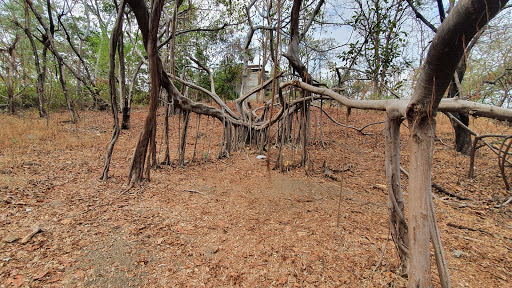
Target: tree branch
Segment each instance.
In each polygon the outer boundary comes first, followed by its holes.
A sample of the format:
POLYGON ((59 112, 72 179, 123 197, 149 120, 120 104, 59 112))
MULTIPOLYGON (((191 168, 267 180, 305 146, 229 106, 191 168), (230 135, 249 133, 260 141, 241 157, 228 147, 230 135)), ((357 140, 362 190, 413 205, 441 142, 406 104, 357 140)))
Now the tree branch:
POLYGON ((416 18, 420 19, 423 23, 429 27, 434 33, 437 33, 437 28, 426 19, 417 9, 414 5, 411 0, 406 0, 411 8, 415 14, 416 18))

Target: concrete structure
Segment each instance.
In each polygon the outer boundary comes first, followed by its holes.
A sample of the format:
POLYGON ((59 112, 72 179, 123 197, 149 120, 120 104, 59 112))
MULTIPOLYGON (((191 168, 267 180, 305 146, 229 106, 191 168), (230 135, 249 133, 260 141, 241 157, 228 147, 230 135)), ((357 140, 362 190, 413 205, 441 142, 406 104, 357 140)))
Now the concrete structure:
MULTIPOLYGON (((259 86, 259 80, 261 76, 262 66, 257 64, 253 65, 248 65, 248 74, 246 86, 243 92, 243 94, 253 89, 258 86, 259 86)), ((259 92, 261 93, 256 93, 251 95, 248 99, 248 101, 262 101, 264 97, 263 98, 263 93, 259 92)), ((268 80, 268 73, 269 72, 265 71, 263 76, 264 76, 263 82, 267 80, 268 80)))

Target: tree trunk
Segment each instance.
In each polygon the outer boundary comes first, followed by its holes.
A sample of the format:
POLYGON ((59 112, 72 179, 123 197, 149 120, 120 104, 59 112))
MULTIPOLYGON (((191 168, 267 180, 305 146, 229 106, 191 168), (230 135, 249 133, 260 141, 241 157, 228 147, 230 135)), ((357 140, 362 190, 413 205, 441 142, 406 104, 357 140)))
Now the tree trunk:
POLYGON ((199 114, 198 113, 197 118, 196 135, 195 140, 193 154, 192 161, 194 161, 196 157, 197 146, 198 140, 199 142, 200 130, 199 131, 200 127, 201 114, 199 114))
POLYGON ((386 120, 385 138, 386 136, 385 145, 386 156, 385 158, 386 174, 388 182, 388 202, 389 222, 392 238, 399 255, 401 267, 400 268, 401 272, 407 272, 409 257, 409 250, 408 228, 405 218, 403 194, 401 189, 400 164, 400 126, 401 122, 400 118, 391 118, 387 115, 386 120))
MULTIPOLYGON (((461 153, 465 155, 469 155, 471 151, 472 141, 471 135, 468 130, 464 129, 462 126, 455 122, 451 122, 455 132, 455 147, 456 151, 461 153)), ((467 127, 469 126, 469 114, 465 113, 453 113, 452 115, 460 121, 467 127)))
POLYGON ((172 109, 171 104, 170 105, 171 98, 169 94, 167 94, 166 101, 164 105, 165 108, 164 125, 165 150, 164 159, 162 163, 165 165, 169 165, 171 164, 170 157, 170 151, 169 130, 169 119, 170 109, 172 109))
MULTIPOLYGON (((138 184, 143 178, 144 164, 148 146, 153 128, 153 125, 156 125, 156 113, 158 104, 158 100, 160 88, 160 75, 158 59, 158 48, 157 41, 158 25, 164 1, 156 0, 152 3, 152 11, 150 15, 148 31, 146 45, 146 49, 148 57, 151 86, 148 114, 145 120, 143 129, 140 134, 138 142, 131 160, 129 171, 129 181, 130 185, 138 184)), ((130 1, 130 4, 133 9, 132 1, 130 1)))
POLYGON ((9 56, 7 70, 7 82, 6 80, 8 99, 8 109, 10 114, 15 114, 15 110, 14 89, 14 79, 15 61, 14 54, 16 42, 15 44, 13 45, 8 48, 8 52, 9 56))
POLYGON ((431 166, 433 154, 433 142, 435 131, 435 118, 422 118, 409 121, 410 133, 410 156, 409 167, 410 171, 408 203, 409 215, 409 253, 410 257, 409 276, 409 287, 431 287, 430 247, 430 238, 428 206, 429 197, 432 197, 431 190, 431 166))
MULTIPOLYGON (((452 126, 455 132, 455 147, 456 151, 461 153, 465 155, 469 155, 471 150, 472 140, 471 135, 468 130, 464 129, 461 125, 454 121, 452 121, 452 126)), ((464 56, 459 63, 455 73, 456 73, 457 77, 453 77, 448 90, 447 98, 454 98, 460 96, 459 83, 462 82, 466 69, 466 62, 464 56)), ((451 114, 465 125, 469 127, 469 115, 466 113, 453 113, 451 114)))
POLYGON ((113 116, 113 130, 111 140, 108 146, 104 164, 103 172, 100 180, 107 180, 110 164, 111 158, 116 141, 117 142, 120 132, 118 112, 116 89, 115 68, 115 58, 116 48, 122 38, 118 37, 121 33, 122 29, 123 14, 124 12, 125 2, 126 1, 122 0, 119 8, 117 14, 116 22, 112 31, 110 42, 110 46, 109 55, 110 59, 109 64, 109 90, 111 103, 111 107, 113 116))
POLYGON ((190 117, 190 112, 185 110, 182 110, 183 120, 183 127, 181 132, 181 136, 179 157, 178 166, 182 168, 186 167, 185 166, 185 160, 186 140, 190 117))
MULTIPOLYGON (((120 99, 122 115, 121 129, 126 130, 130 128, 130 106, 129 102, 130 100, 127 94, 126 83, 126 76, 124 48, 124 41, 122 32, 119 36, 119 40, 117 50, 118 48, 119 66, 119 79, 120 95, 120 99)), ((122 25, 121 28, 122 31, 122 25)))
POLYGON ((30 42, 32 50, 34 57, 34 62, 36 70, 37 76, 36 88, 38 96, 38 105, 39 115, 42 119, 48 115, 45 108, 45 93, 44 89, 45 79, 45 75, 41 69, 37 46, 36 45, 32 34, 29 29, 30 25, 30 21, 28 4, 25 2, 25 24, 24 31, 28 38, 30 42))
POLYGON ((71 122, 76 124, 77 120, 77 119, 75 110, 74 105, 70 97, 65 78, 63 68, 63 62, 62 58, 58 57, 57 58, 58 66, 59 78, 66 102, 67 107, 70 114, 71 122))
MULTIPOLYGON (((450 14, 441 25, 430 47, 418 80, 414 90, 414 94, 407 107, 406 114, 409 123, 410 137, 410 152, 409 207, 409 249, 410 255, 409 278, 409 287, 431 287, 430 251, 430 230, 435 228, 429 215, 429 203, 431 195, 431 172, 436 111, 453 76, 460 60, 464 56, 466 45, 481 28, 505 5, 507 1, 495 0, 463 0, 458 3, 450 14)), ((449 281, 441 281, 449 285, 449 281)))

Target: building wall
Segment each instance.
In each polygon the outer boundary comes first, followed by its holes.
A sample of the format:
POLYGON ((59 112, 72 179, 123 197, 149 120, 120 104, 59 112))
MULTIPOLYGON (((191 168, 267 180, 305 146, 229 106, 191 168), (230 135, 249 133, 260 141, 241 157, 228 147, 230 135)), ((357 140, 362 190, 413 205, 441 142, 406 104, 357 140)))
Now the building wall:
MULTIPOLYGON (((244 89, 243 94, 253 89, 258 86, 258 80, 260 76, 261 70, 261 66, 259 65, 249 65, 248 68, 248 74, 246 86, 244 89)), ((252 102, 253 101, 257 101, 257 93, 253 93, 248 99, 248 101, 252 102)), ((264 77, 263 81, 267 80, 267 77, 264 77)), ((264 99, 259 99, 262 100, 264 99)))

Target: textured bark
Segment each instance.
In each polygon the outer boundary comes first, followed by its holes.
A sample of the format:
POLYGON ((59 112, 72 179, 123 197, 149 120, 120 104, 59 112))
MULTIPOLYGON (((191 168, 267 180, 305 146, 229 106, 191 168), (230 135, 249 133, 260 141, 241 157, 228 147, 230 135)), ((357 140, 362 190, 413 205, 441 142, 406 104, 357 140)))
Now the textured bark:
POLYGON ((431 229, 436 229, 429 216, 429 197, 431 197, 431 172, 436 112, 443 96, 450 83, 459 62, 465 51, 465 46, 473 37, 491 18, 495 16, 507 1, 500 1, 469 0, 460 1, 440 27, 430 47, 418 80, 414 90, 414 94, 407 108, 407 118, 409 122, 410 138, 410 158, 409 205, 409 249, 410 255, 409 278, 409 287, 431 287, 430 251, 430 235, 431 229))
MULTIPOLYGON (((455 132, 455 147, 456 151, 469 156, 471 149, 472 140, 471 135, 464 127, 460 125, 456 122, 452 120, 452 126, 455 132)), ((466 61, 464 56, 460 61, 455 72, 457 76, 453 78, 448 89, 447 98, 454 98, 460 96, 459 85, 458 83, 462 82, 466 69, 466 61)), ((467 127, 469 126, 469 115, 466 113, 459 113, 457 112, 452 114, 452 115, 467 127)))
POLYGON ((290 29, 290 40, 287 53, 284 55, 288 60, 293 68, 298 74, 305 83, 311 83, 311 78, 309 75, 305 65, 303 63, 300 58, 300 52, 299 45, 301 38, 299 33, 299 29, 300 9, 302 4, 302 0, 294 0, 291 12, 290 29))
POLYGON ((431 119, 424 118, 417 121, 413 121, 409 123, 410 131, 410 159, 409 168, 410 170, 408 202, 409 216, 409 272, 409 287, 431 287, 430 249, 430 238, 428 205, 429 197, 432 197, 431 192, 431 166, 433 154, 433 142, 435 130, 435 119, 431 119))
MULTIPOLYGON (((148 21, 141 24, 139 21, 139 28, 142 25, 147 25, 146 33, 143 33, 144 42, 148 56, 149 67, 151 86, 148 114, 145 120, 143 130, 142 130, 130 164, 129 173, 129 181, 130 185, 138 184, 143 178, 144 164, 148 146, 150 140, 154 125, 156 125, 156 113, 160 88, 160 84, 161 62, 158 56, 157 35, 158 31, 158 26, 164 1, 156 0, 152 2, 152 11, 148 21)), ((146 14, 148 18, 147 9, 144 2, 140 1, 129 1, 130 6, 135 10, 134 3, 145 10, 139 11, 146 14)))
MULTIPOLYGON (((126 86, 126 74, 125 61, 123 35, 124 34, 120 33, 117 47, 119 60, 119 73, 120 101, 121 105, 120 106, 122 113, 122 117, 121 128, 126 130, 130 128, 130 99, 128 96, 126 86)), ((120 29, 122 30, 122 20, 120 25, 121 25, 120 29)))
POLYGON ((401 189, 400 166, 400 128, 401 122, 400 118, 394 118, 386 117, 385 142, 385 159, 386 175, 388 182, 388 203, 389 221, 390 229, 393 241, 398 252, 401 264, 401 272, 407 272, 409 258, 408 243, 408 227, 405 219, 403 194, 401 189))

